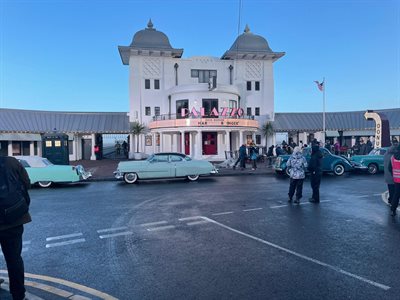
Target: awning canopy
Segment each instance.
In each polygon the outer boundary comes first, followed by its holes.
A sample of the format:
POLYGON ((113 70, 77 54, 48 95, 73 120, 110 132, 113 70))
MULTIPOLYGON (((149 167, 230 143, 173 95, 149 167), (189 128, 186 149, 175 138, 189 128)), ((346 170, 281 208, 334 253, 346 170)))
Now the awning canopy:
POLYGON ((327 138, 328 137, 339 137, 339 132, 337 131, 330 131, 328 130, 325 132, 327 138))
POLYGON ((40 134, 20 133, 0 133, 0 141, 41 141, 42 139, 40 134))

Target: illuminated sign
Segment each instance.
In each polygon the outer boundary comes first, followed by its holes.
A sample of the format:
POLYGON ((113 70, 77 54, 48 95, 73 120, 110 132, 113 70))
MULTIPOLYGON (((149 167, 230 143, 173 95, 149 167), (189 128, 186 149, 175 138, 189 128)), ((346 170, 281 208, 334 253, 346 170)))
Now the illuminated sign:
POLYGON ((239 117, 244 115, 244 110, 241 108, 233 108, 223 107, 221 111, 219 112, 217 108, 214 107, 209 114, 206 114, 205 109, 204 107, 201 107, 199 112, 193 107, 191 111, 189 113, 188 109, 184 108, 181 109, 181 116, 182 118, 191 117, 195 118, 204 117, 220 117, 218 116, 227 117, 239 117))

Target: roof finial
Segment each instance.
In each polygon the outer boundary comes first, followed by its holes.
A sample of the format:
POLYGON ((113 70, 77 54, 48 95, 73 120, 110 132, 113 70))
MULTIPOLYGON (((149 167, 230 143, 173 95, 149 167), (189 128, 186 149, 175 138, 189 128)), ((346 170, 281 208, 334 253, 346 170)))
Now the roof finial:
POLYGON ((151 20, 151 18, 150 18, 148 23, 147 26, 147 27, 152 29, 153 28, 153 24, 151 20))
POLYGON ((244 31, 245 33, 249 33, 250 32, 250 28, 249 27, 247 23, 244 31))

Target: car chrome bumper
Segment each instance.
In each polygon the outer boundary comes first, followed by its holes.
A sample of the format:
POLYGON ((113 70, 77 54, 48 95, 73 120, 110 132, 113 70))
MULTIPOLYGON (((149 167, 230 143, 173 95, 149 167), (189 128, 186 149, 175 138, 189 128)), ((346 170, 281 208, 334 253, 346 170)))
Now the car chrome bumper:
POLYGON ((369 168, 366 166, 362 165, 358 163, 351 162, 351 166, 355 169, 362 170, 366 170, 369 168))
POLYGON ((122 173, 118 171, 114 171, 113 173, 115 178, 118 179, 122 179, 123 177, 123 173, 122 173))
POLYGON ((218 169, 215 169, 209 172, 212 174, 218 174, 219 170, 218 172, 218 169))

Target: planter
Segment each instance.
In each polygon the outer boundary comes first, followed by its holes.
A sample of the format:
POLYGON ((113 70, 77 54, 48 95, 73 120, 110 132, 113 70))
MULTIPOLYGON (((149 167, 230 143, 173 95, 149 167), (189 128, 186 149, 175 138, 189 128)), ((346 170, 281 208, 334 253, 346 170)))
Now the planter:
POLYGON ((143 158, 143 153, 138 152, 134 152, 136 153, 133 153, 133 159, 136 160, 142 160, 143 158))

